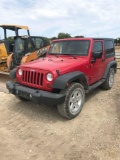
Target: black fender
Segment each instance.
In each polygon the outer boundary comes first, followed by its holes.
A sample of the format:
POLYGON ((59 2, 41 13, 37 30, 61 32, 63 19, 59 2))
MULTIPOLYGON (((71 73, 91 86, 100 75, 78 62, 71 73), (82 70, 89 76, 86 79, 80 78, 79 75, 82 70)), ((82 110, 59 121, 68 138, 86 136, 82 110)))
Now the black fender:
POLYGON ((12 78, 16 78, 16 74, 17 68, 14 68, 14 69, 10 71, 9 77, 12 78))
POLYGON ((85 89, 88 89, 88 85, 86 75, 83 73, 79 71, 73 71, 75 72, 71 72, 58 76, 53 83, 52 88, 55 89, 63 89, 67 88, 67 85, 65 84, 69 83, 69 84, 73 82, 83 83, 82 84, 85 89))
POLYGON ((110 68, 114 67, 115 69, 115 73, 117 69, 117 62, 115 61, 110 61, 107 65, 103 78, 105 78, 103 79, 107 78, 108 73, 109 73, 110 68))

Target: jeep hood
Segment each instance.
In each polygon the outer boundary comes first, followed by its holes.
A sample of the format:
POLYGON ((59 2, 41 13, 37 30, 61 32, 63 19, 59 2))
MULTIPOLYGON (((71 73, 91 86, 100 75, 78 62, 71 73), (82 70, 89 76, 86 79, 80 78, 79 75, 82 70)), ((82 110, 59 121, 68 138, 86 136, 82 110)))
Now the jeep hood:
POLYGON ((34 69, 38 69, 50 71, 52 72, 57 70, 56 69, 63 73, 64 73, 64 71, 68 70, 73 68, 73 69, 77 67, 78 66, 83 65, 87 62, 87 58, 85 57, 79 57, 79 58, 71 56, 67 57, 69 56, 66 57, 62 56, 48 56, 50 57, 41 58, 37 60, 30 62, 29 62, 25 64, 21 65, 21 67, 25 67, 34 69))

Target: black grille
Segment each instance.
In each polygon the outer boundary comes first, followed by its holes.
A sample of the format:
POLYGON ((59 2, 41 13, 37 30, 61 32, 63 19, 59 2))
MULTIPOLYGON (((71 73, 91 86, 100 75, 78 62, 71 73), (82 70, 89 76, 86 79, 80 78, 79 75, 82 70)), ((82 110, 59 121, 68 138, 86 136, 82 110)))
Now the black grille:
POLYGON ((42 86, 43 84, 43 73, 40 73, 35 71, 31 71, 23 70, 22 80, 23 82, 31 84, 36 85, 42 86))

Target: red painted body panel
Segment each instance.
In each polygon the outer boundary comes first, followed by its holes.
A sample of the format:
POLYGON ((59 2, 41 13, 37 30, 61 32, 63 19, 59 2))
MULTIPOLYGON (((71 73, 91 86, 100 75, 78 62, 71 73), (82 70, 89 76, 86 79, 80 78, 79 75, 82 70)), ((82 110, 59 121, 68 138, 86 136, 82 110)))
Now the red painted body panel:
MULTIPOLYGON (((58 75, 56 71, 56 69, 60 71, 60 75, 74 71, 79 71, 84 72, 89 78, 90 68, 88 57, 80 57, 76 58, 69 56, 59 56, 57 57, 52 55, 51 57, 50 55, 46 57, 46 58, 33 61, 20 66, 21 69, 24 70, 33 70, 37 72, 43 73, 44 77, 43 84, 43 86, 37 86, 38 89, 51 90, 53 89, 47 87, 48 83, 49 85, 53 85, 51 84, 54 82, 49 82, 46 80, 46 74, 50 72, 51 73, 52 73, 54 77, 54 81, 55 79, 58 75)), ((29 86, 33 88, 36 88, 36 86, 22 81, 22 77, 17 74, 17 82, 24 85, 29 86)))

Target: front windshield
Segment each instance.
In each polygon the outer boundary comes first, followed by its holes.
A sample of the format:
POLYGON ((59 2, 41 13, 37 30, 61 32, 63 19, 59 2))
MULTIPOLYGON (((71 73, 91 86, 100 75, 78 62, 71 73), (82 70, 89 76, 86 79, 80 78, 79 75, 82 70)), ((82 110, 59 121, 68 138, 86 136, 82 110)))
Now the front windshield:
POLYGON ((70 54, 75 55, 87 56, 88 54, 89 47, 90 41, 86 40, 70 40, 68 41, 61 41, 53 42, 50 47, 49 54, 65 54, 72 55, 70 54))

